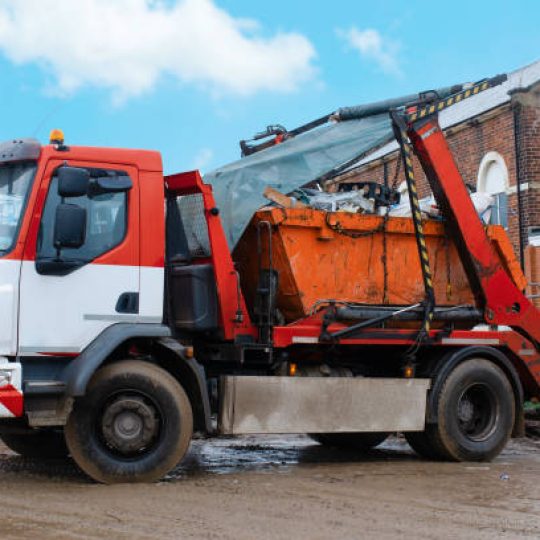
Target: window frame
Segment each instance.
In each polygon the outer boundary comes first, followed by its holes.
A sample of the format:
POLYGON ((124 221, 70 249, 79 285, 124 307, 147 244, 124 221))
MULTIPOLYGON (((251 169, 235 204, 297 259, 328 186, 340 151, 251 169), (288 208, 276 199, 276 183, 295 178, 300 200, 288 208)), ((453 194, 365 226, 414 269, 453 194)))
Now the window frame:
POLYGON ((478 192, 490 194, 493 198, 495 202, 491 206, 491 212, 489 224, 500 225, 506 230, 508 230, 509 224, 509 204, 508 195, 510 194, 509 177, 508 169, 504 157, 499 153, 495 151, 489 151, 483 157, 479 166, 477 181, 477 188, 478 192), (504 190, 497 192, 488 191, 486 186, 487 180, 487 174, 492 163, 496 163, 500 168, 502 172, 502 178, 504 185, 504 190), (506 214, 504 219, 500 219, 501 213, 500 211, 501 207, 499 196, 504 195, 506 199, 506 214), (496 221, 493 220, 496 212, 496 221))
POLYGON ((501 225, 506 231, 508 228, 508 219, 509 215, 508 202, 508 194, 505 192, 495 193, 490 195, 494 198, 494 203, 491 208, 490 223, 492 225, 501 225), (501 200, 502 198, 506 199, 504 205, 501 205, 501 200), (501 209, 504 206, 504 215, 501 209))
MULTIPOLYGON (((34 169, 31 178, 30 178, 28 187, 25 194, 23 203, 21 207, 21 211, 11 244, 6 249, 0 249, 0 258, 10 255, 14 250, 19 239, 23 222, 26 214, 31 193, 34 188, 34 182, 35 184, 39 163, 34 160, 24 160, 18 163, 24 164, 33 165, 34 169)), ((2 166, 17 165, 18 162, 2 162, 2 166)))
MULTIPOLYGON (((120 193, 124 198, 124 222, 123 233, 119 241, 89 258, 78 257, 70 256, 70 249, 62 250, 61 262, 66 264, 67 273, 91 263, 97 259, 109 253, 120 246, 125 242, 129 232, 130 192, 120 193)), ((43 265, 54 262, 56 257, 40 254, 42 248, 41 241, 45 215, 50 198, 51 191, 57 183, 57 172, 59 167, 56 167, 51 173, 50 180, 48 184, 47 191, 43 204, 36 242, 35 260, 43 265)), ((133 182, 131 175, 125 170, 115 168, 75 166, 90 172, 91 177, 100 177, 105 175, 99 173, 115 173, 130 177, 133 182)), ((52 211, 54 215, 56 209, 60 203, 61 199, 60 197, 52 211)), ((85 241, 85 245, 88 238, 88 231, 88 227, 85 241)), ((86 200, 91 200, 89 196, 85 194, 86 200)), ((87 212, 90 209, 86 207, 87 212)))

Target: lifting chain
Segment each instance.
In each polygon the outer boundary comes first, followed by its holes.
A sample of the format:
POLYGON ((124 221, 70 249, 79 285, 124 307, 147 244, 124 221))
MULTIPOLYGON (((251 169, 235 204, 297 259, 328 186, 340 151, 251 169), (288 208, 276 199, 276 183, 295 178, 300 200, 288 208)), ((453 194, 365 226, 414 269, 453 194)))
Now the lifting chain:
POLYGON ((400 147, 404 167, 404 171, 407 184, 416 240, 419 254, 425 293, 424 307, 425 311, 422 326, 415 342, 415 348, 429 334, 435 305, 435 300, 431 270, 424 232, 422 217, 412 159, 412 148, 408 137, 404 120, 396 114, 392 114, 396 138, 400 147))

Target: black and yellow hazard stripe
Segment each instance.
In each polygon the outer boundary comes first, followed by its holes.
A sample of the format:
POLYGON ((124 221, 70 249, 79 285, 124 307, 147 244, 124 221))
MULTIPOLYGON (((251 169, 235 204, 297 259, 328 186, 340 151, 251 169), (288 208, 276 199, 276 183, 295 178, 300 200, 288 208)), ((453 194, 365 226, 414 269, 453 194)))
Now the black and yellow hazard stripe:
POLYGON ((434 301, 434 293, 432 276, 424 232, 420 205, 412 159, 412 149, 406 132, 404 127, 399 127, 396 131, 397 138, 401 148, 401 153, 404 165, 404 169, 408 190, 413 220, 423 279, 425 292, 425 314, 422 331, 427 334, 430 329, 433 317, 434 301))
POLYGON ((434 102, 424 106, 420 106, 414 111, 405 115, 405 120, 409 122, 414 122, 438 112, 488 89, 500 84, 506 80, 506 75, 499 75, 499 76, 481 81, 459 92, 439 101, 434 102))
MULTIPOLYGON (((392 123, 396 138, 399 144, 404 165, 405 176, 408 188, 410 202, 425 291, 425 299, 424 303, 425 313, 422 327, 416 341, 417 347, 421 340, 428 335, 433 318, 435 303, 432 275, 423 227, 422 217, 412 159, 412 148, 407 131, 412 123, 438 113, 442 110, 500 84, 508 79, 506 75, 500 75, 495 77, 481 81, 446 98, 426 104, 421 102, 414 111, 408 112, 407 108, 391 111, 392 123)), ((410 104, 409 108, 416 104, 410 104)))

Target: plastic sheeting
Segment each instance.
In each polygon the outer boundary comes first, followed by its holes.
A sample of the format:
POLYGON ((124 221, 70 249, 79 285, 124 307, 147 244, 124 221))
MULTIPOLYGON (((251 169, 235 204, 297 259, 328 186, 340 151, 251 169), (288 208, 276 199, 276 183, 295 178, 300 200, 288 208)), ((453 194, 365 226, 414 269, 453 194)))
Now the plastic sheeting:
POLYGON ((256 210, 269 203, 262 195, 265 187, 270 186, 284 193, 288 193, 316 179, 337 167, 355 158, 392 139, 393 135, 389 113, 381 114, 364 118, 329 124, 287 140, 278 145, 253 154, 209 173, 204 176, 205 182, 212 184, 214 193, 229 245, 233 249, 256 210))
POLYGON ((303 128, 310 126, 309 130, 276 146, 254 153, 242 159, 206 174, 205 181, 212 184, 229 245, 233 249, 255 211, 269 202, 262 196, 265 187, 270 186, 284 193, 288 193, 331 172, 338 167, 358 161, 373 149, 393 139, 389 110, 431 95, 437 95, 442 98, 461 90, 464 86, 460 84, 420 94, 414 94, 368 104, 338 109, 334 114, 341 122, 311 129, 312 124, 317 125, 328 116, 291 132, 301 133, 303 128))

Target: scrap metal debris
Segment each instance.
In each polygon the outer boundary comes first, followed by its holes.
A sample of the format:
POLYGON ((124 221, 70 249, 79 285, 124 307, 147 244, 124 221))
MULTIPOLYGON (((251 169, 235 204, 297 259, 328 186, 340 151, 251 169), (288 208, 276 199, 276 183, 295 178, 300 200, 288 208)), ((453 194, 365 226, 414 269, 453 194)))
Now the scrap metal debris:
MULTIPOLYGON (((385 187, 369 181, 356 184, 343 184, 349 189, 345 191, 329 192, 306 188, 298 189, 287 195, 271 187, 266 187, 263 193, 264 197, 280 207, 287 208, 311 208, 328 212, 343 212, 384 215, 388 213, 392 217, 411 217, 411 208, 408 198, 390 189, 382 195, 374 190, 372 186, 385 187)), ((489 193, 475 192, 470 194, 473 203, 478 214, 486 225, 490 222, 491 210, 495 199, 489 193)), ((441 212, 433 195, 419 199, 422 214, 429 218, 439 220, 443 219, 441 212)))

